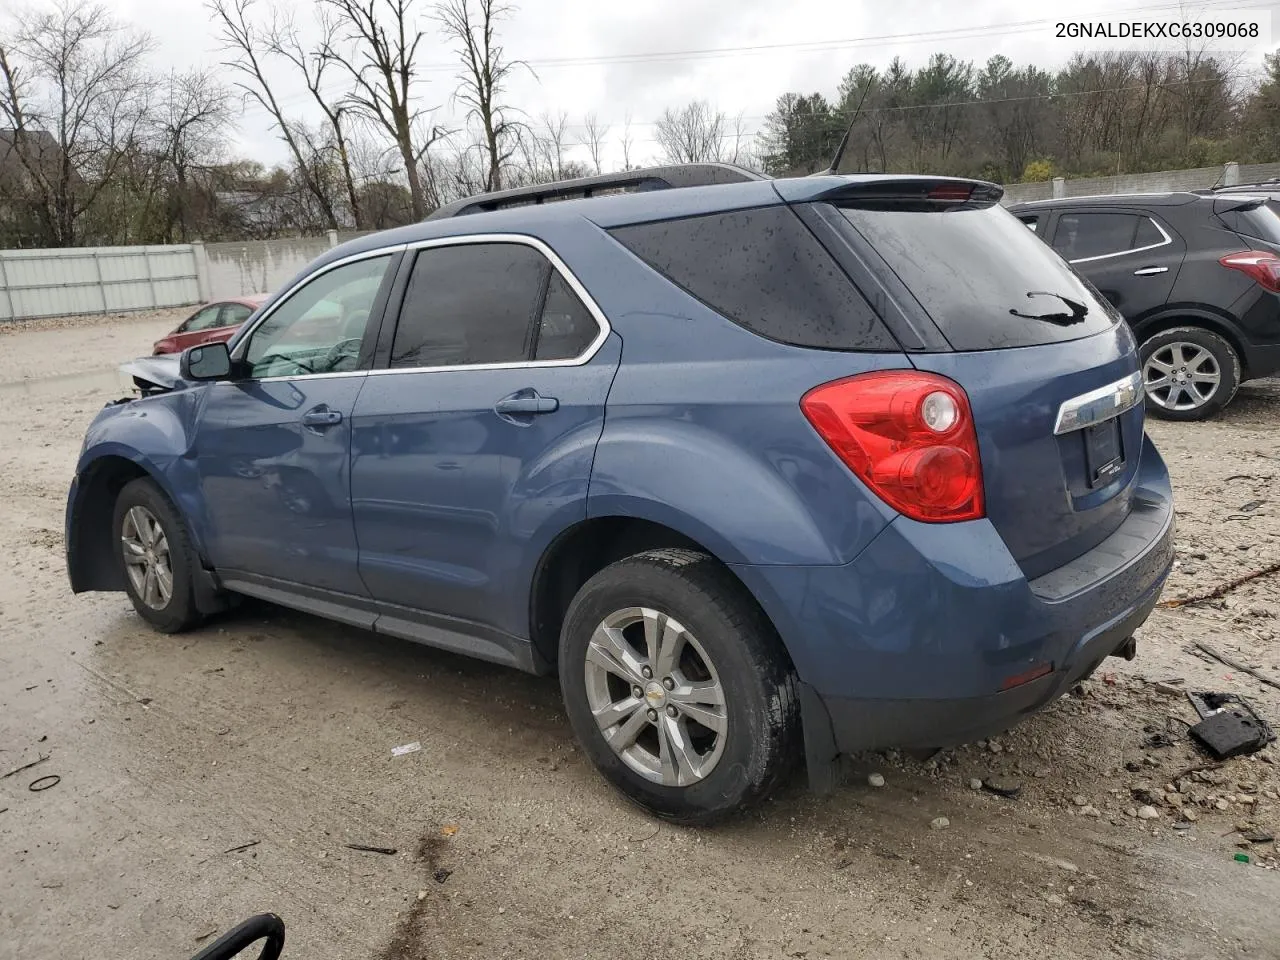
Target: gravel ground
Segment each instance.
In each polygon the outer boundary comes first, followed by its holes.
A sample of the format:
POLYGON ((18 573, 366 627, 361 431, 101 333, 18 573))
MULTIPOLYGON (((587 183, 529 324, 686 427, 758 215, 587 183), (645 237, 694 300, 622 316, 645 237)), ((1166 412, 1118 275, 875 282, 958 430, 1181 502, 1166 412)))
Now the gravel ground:
MULTIPOLYGON (((575 749, 555 683, 254 603, 194 634, 164 638, 143 627, 122 595, 70 596, 61 551, 64 495, 85 426, 103 402, 129 392, 114 365, 143 352, 186 311, 96 324, 46 322, 0 332, 0 536, 9 556, 0 574, 0 773, 48 755, 39 765, 0 780, 0 957, 186 957, 243 916, 272 909, 289 923, 288 958, 585 957, 1280 957, 1280 876, 1276 843, 1247 843, 1245 832, 1280 833, 1280 749, 1184 775, 1205 762, 1183 735, 1194 715, 1180 688, 1238 691, 1280 726, 1280 691, 1191 650, 1199 640, 1280 680, 1280 576, 1259 577, 1213 600, 1157 610, 1142 632, 1136 661, 1112 660, 1076 693, 999 739, 947 752, 924 764, 894 755, 857 757, 849 784, 828 797, 812 797, 799 781, 754 815, 709 831, 660 826, 615 797, 575 749), (973 780, 1022 788, 1015 800, 970 787, 973 780), (394 856, 349 850, 348 842, 397 848, 394 856), (393 759, 390 748, 415 740, 422 751, 393 759), (51 790, 28 790, 44 774, 62 778, 51 790)), ((1280 383, 1248 385, 1222 418, 1206 425, 1149 424, 1175 476, 1179 561, 1165 599, 1192 597, 1280 560, 1280 383)))

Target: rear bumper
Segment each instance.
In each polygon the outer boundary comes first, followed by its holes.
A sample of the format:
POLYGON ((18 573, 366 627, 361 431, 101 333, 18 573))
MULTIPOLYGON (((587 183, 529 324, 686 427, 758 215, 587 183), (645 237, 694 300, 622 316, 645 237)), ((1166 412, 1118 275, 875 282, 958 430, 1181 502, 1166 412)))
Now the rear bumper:
POLYGON ((1122 619, 1107 624, 1081 640, 1067 661, 1048 675, 1006 691, 975 697, 927 700, 912 699, 869 700, 828 697, 822 701, 828 715, 837 752, 847 753, 893 746, 906 749, 928 749, 958 745, 1003 732, 1058 698, 1120 647, 1147 618, 1158 599, 1164 580, 1163 576, 1122 619))
POLYGON ((1250 344, 1246 346, 1244 359, 1248 378, 1253 379, 1271 377, 1280 372, 1280 344, 1250 344))
MULTIPOLYGON (((806 737, 831 738, 833 754, 894 747, 931 748, 969 741, 1007 728, 1053 700, 1112 653, 1144 622, 1157 601, 1173 561, 1174 515, 1166 467, 1149 439, 1143 446, 1130 518, 1106 540, 1069 564, 1028 582, 988 521, 933 526, 897 518, 853 563, 840 567, 735 567, 777 626, 806 688, 806 737), (1039 679, 1002 689, 1014 678, 1047 669, 1039 679)), ((810 762, 824 750, 811 742, 810 762)))

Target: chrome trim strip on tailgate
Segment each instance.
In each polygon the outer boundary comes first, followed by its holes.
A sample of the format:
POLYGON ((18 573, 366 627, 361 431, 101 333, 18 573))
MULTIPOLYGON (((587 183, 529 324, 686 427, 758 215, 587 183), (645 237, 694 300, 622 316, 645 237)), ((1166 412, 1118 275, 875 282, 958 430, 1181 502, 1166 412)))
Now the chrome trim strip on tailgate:
POLYGON ((1136 371, 1127 377, 1063 402, 1058 411, 1054 430, 1055 436, 1068 433, 1112 419, 1137 405, 1143 398, 1141 373, 1136 371))

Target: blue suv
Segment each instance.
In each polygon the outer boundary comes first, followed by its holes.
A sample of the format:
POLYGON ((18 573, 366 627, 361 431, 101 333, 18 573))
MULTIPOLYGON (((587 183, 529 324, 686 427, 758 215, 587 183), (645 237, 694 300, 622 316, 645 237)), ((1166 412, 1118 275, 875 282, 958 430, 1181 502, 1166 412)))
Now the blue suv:
POLYGON ((769 180, 731 167, 690 165, 472 197, 411 226, 360 238, 326 253, 271 299, 232 340, 134 365, 143 396, 110 403, 90 425, 66 506, 67 561, 73 590, 126 590, 139 614, 162 632, 185 631, 244 595, 536 673, 558 673, 569 720, 587 755, 623 794, 662 818, 703 823, 765 796, 801 760, 819 788, 832 784, 841 754, 879 748, 932 749, 995 733, 1048 703, 1112 654, 1133 656, 1133 633, 1155 605, 1172 560, 1173 509, 1167 468, 1145 433, 1134 336, 1092 286, 999 205, 1001 188, 981 181, 892 175, 769 180))

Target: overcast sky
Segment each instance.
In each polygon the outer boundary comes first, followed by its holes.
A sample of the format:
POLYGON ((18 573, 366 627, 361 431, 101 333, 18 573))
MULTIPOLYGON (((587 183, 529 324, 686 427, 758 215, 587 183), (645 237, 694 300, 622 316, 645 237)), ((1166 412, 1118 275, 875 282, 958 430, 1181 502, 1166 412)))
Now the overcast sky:
MULTIPOLYGON (((522 0, 500 32, 509 56, 529 61, 537 75, 522 70, 511 83, 509 100, 534 119, 544 111, 566 110, 575 126, 592 110, 612 127, 607 165, 621 160, 617 143, 626 115, 632 116, 633 161, 656 158, 653 122, 665 108, 704 98, 732 117, 742 113, 747 131, 758 131, 778 94, 789 90, 833 94, 844 71, 861 60, 883 67, 897 54, 916 67, 937 51, 980 62, 999 52, 1021 65, 1031 61, 1045 68, 1059 67, 1077 50, 1098 49, 1098 41, 1058 39, 1054 35, 1058 20, 1179 19, 1179 7, 1168 0, 1061 0, 1055 3, 1042 0, 879 0, 875 3, 832 0, 522 0), (549 63, 568 57, 576 60, 669 54, 625 62, 549 63)), ((149 31, 156 42, 155 64, 179 68, 220 62, 215 33, 201 0, 103 0, 123 20, 149 31)), ((427 38, 419 96, 425 105, 438 105, 441 122, 460 113, 451 101, 456 60, 429 18, 434 0, 415 0, 427 38)), ((269 164, 283 160, 285 155, 262 111, 246 108, 236 123, 237 152, 269 164)), ((1235 10, 1271 17, 1280 26, 1280 0, 1197 0, 1182 6, 1191 20, 1235 10)), ((306 92, 282 69, 278 88, 292 109, 307 110, 306 92)), ((1263 38, 1244 47, 1248 64, 1260 64, 1263 53, 1273 48, 1263 38)), ((274 0, 307 20, 311 0, 274 0)))

